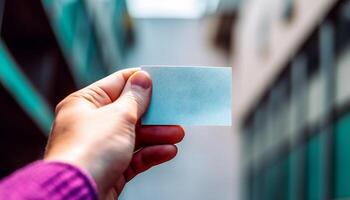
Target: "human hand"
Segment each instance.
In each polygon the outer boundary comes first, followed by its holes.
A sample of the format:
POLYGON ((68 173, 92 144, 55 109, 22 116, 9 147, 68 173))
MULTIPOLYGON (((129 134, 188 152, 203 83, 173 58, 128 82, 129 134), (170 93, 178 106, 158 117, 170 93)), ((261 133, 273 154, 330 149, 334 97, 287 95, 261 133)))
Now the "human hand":
POLYGON ((152 82, 148 74, 136 68, 119 71, 89 86, 71 94, 58 104, 56 108, 56 116, 46 150, 44 160, 66 162, 87 171, 95 180, 98 188, 99 198, 104 199, 116 199, 121 192, 125 184, 138 174, 154 166, 167 161, 175 157, 177 149, 174 144, 180 142, 184 136, 184 130, 179 126, 141 126, 136 124, 146 110, 149 103, 152 82))

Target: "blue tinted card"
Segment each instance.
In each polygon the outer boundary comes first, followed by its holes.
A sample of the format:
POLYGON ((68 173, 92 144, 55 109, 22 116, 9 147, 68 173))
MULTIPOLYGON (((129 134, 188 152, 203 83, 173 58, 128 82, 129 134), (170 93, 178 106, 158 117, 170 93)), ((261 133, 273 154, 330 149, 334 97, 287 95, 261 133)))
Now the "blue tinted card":
POLYGON ((150 105, 142 120, 142 124, 147 125, 171 125, 175 124, 182 125, 204 125, 227 126, 231 126, 231 104, 232 92, 231 88, 232 82, 232 77, 231 68, 227 67, 185 67, 153 66, 141 66, 142 70, 146 71, 151 75, 153 83, 152 94, 150 105))

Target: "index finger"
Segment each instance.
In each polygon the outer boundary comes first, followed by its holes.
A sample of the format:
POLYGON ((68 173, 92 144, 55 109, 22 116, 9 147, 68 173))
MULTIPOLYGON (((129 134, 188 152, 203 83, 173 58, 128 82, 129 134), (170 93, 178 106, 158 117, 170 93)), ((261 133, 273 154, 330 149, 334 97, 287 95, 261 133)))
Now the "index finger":
POLYGON ((112 102, 116 100, 120 95, 127 81, 131 75, 140 70, 142 70, 139 68, 130 68, 122 70, 121 70, 114 73, 90 85, 92 86, 96 86, 102 89, 110 98, 112 102))

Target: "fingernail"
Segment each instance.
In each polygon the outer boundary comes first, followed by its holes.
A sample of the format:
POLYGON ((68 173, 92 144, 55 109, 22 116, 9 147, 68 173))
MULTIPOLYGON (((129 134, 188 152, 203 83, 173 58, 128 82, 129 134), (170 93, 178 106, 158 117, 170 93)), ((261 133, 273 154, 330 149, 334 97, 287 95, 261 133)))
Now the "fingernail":
POLYGON ((151 80, 149 76, 146 72, 140 71, 138 72, 137 72, 131 76, 131 85, 136 85, 143 88, 143 89, 147 89, 150 88, 151 84, 151 80))

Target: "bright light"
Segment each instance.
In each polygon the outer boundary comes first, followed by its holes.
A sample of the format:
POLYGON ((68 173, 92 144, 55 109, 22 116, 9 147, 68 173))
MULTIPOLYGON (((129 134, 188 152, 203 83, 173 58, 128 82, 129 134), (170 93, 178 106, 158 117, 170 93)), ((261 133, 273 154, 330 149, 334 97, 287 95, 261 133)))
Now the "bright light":
MULTIPOLYGON (((138 18, 198 18, 204 15, 208 8, 208 3, 214 0, 207 1, 209 0, 127 0, 128 8, 132 16, 138 18)), ((219 1, 215 0, 213 1, 219 1)))

